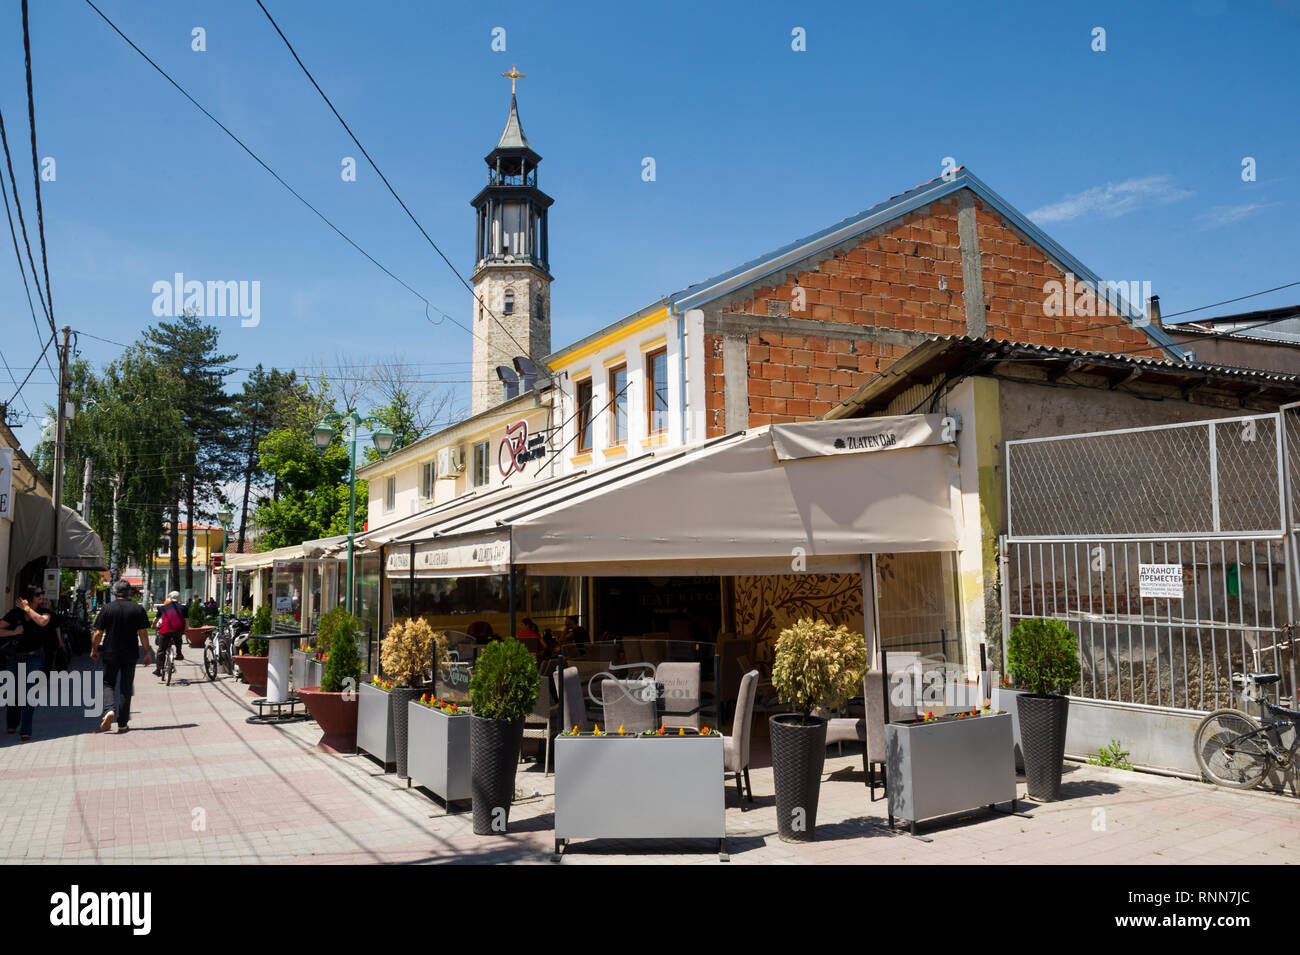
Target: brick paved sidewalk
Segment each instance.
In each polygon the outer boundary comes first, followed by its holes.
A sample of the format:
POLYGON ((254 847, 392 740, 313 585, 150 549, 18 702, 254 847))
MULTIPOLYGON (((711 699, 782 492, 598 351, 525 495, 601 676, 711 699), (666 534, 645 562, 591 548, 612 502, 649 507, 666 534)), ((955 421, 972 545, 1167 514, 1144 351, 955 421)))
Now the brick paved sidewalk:
MULTIPOLYGON (((246 687, 227 678, 209 684, 192 656, 178 666, 179 683, 167 688, 140 667, 130 734, 96 734, 97 720, 68 710, 38 711, 32 741, 5 735, 0 743, 0 862, 96 863, 101 862, 219 863, 308 862, 552 862, 553 781, 531 765, 521 766, 509 835, 474 837, 469 812, 452 813, 418 789, 406 789, 368 757, 332 757, 313 750, 320 731, 311 721, 278 727, 249 725, 246 687)), ((752 771, 755 804, 742 813, 733 786, 727 789, 727 825, 732 863, 1294 863, 1300 861, 1300 804, 1285 796, 1225 791, 1194 782, 1078 765, 1068 770, 1062 802, 1044 805, 1024 804, 1023 815, 972 814, 921 829, 929 842, 882 830, 885 802, 868 800, 859 755, 828 756, 815 843, 789 846, 776 837, 771 770, 765 766, 752 771)), ((564 853, 563 865, 617 862, 718 864, 709 842, 628 842, 604 840, 575 843, 564 853)))

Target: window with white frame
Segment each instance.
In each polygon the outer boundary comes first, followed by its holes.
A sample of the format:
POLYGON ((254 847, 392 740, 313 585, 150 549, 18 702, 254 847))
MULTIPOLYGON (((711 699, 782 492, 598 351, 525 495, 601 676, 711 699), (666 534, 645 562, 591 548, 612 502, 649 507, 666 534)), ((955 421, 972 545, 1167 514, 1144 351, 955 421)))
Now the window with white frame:
POLYGON ((646 357, 646 392, 647 434, 654 435, 665 432, 668 427, 668 381, 666 348, 649 353, 646 357))
POLYGON ((474 445, 473 472, 473 487, 479 487, 487 485, 490 480, 490 471, 489 464, 490 460, 489 451, 490 445, 487 440, 474 445))
POLYGON ((427 500, 432 499, 434 495, 434 490, 436 474, 435 461, 429 461, 421 464, 420 477, 420 498, 427 500))
POLYGON ((396 485, 396 476, 390 476, 385 479, 384 508, 385 512, 391 511, 395 508, 396 485))

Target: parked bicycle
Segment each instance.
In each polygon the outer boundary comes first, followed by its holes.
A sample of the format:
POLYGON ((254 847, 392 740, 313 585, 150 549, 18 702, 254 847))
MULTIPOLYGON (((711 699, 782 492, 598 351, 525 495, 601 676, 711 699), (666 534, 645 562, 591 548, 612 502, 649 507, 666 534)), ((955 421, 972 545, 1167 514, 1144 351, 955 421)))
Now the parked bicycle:
POLYGON ((1195 736, 1195 754, 1202 773, 1213 783, 1234 789, 1251 789, 1259 785, 1275 768, 1300 770, 1300 712, 1269 702, 1263 688, 1280 683, 1280 675, 1272 673, 1235 674, 1231 679, 1243 687, 1232 692, 1243 700, 1243 709, 1226 708, 1213 711, 1198 726, 1195 736), (1260 705, 1261 715, 1258 721, 1244 710, 1252 701, 1260 705), (1289 748, 1282 740, 1286 727, 1295 727, 1295 737, 1289 748))
POLYGON ((216 681, 219 670, 224 670, 227 676, 233 676, 234 672, 233 658, 239 647, 247 640, 250 628, 248 622, 228 617, 223 628, 213 630, 208 636, 204 648, 204 670, 210 681, 216 681))

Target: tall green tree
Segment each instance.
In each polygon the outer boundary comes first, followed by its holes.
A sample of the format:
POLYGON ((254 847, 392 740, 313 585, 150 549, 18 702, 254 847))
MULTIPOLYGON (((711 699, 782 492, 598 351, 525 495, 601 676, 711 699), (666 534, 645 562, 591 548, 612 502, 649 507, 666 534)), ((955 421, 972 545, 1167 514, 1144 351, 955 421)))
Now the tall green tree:
POLYGON ((232 439, 241 457, 243 485, 237 552, 242 551, 245 543, 251 494, 254 489, 266 486, 275 477, 261 464, 259 446, 271 431, 287 424, 286 418, 297 405, 309 397, 293 371, 285 373, 273 368, 267 374, 260 362, 243 383, 241 392, 234 397, 232 439))
MULTIPOLYGON (((273 498, 261 500, 253 517, 261 532, 258 545, 263 550, 346 533, 348 520, 349 472, 349 451, 337 435, 323 453, 316 448, 312 436, 312 428, 333 407, 319 387, 308 393, 300 393, 293 407, 286 409, 282 426, 272 430, 260 444, 260 466, 274 476, 279 493, 273 498)), ((357 485, 356 526, 360 527, 366 519, 366 483, 360 480, 357 485)))
POLYGON ((232 416, 231 400, 225 389, 225 379, 234 373, 229 364, 238 356, 219 353, 219 329, 200 320, 188 310, 174 321, 162 321, 146 330, 143 340, 145 349, 176 379, 178 388, 178 408, 192 439, 192 450, 175 493, 169 496, 173 579, 179 580, 179 504, 184 501, 188 519, 185 548, 185 588, 193 590, 193 557, 194 523, 222 499, 220 487, 237 465, 236 450, 230 439, 232 416))

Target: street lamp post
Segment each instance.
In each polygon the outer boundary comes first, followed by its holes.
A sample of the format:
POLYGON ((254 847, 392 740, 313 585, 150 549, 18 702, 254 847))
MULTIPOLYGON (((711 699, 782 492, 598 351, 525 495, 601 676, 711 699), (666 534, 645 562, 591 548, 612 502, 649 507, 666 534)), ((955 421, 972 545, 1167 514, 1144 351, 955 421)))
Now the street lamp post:
POLYGON ((225 577, 227 565, 227 555, 228 539, 233 523, 233 514, 228 506, 223 506, 217 516, 223 532, 222 551, 222 558, 220 572, 218 634, 223 633, 226 602, 225 597, 225 577))
POLYGON ((379 426, 372 434, 372 441, 381 458, 386 457, 393 445, 396 435, 384 425, 383 420, 373 416, 363 418, 355 411, 349 411, 345 416, 330 411, 313 430, 313 439, 317 448, 322 451, 327 449, 336 434, 340 435, 343 441, 349 445, 349 494, 346 610, 350 615, 353 610, 354 584, 354 537, 355 495, 358 433, 361 428, 379 426))

